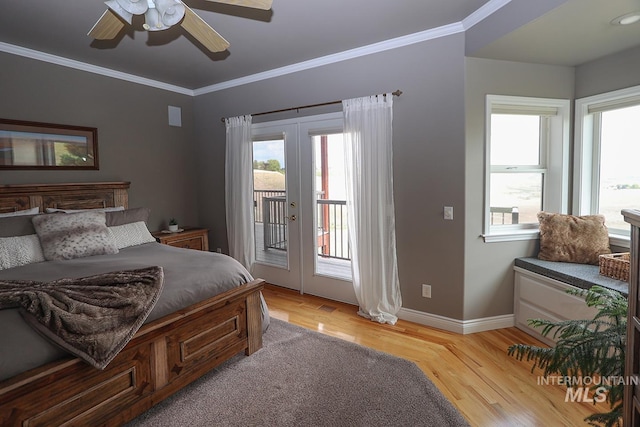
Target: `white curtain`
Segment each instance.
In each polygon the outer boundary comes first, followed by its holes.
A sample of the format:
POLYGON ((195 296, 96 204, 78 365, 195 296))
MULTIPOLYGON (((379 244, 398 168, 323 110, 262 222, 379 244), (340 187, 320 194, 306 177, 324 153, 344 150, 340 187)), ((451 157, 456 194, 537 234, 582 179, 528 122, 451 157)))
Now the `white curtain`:
POLYGON ((402 304, 397 267, 393 193, 392 148, 392 94, 388 94, 347 100, 343 101, 345 136, 345 150, 347 197, 347 206, 354 287, 359 304, 359 315, 383 323, 395 324, 402 304))
POLYGON ((225 119, 226 131, 225 185, 226 216, 229 254, 241 263, 250 271, 255 259, 253 207, 253 174, 252 157, 253 145, 251 135, 252 117, 249 115, 225 119))

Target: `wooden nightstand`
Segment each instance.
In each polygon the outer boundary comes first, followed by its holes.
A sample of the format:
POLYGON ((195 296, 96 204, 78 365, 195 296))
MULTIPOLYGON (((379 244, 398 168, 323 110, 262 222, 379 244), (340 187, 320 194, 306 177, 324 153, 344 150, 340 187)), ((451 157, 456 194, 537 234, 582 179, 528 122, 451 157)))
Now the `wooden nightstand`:
POLYGON ((205 251, 209 251, 208 236, 208 229, 193 227, 184 227, 184 231, 181 232, 169 233, 158 231, 153 232, 152 235, 161 243, 176 247, 205 251))

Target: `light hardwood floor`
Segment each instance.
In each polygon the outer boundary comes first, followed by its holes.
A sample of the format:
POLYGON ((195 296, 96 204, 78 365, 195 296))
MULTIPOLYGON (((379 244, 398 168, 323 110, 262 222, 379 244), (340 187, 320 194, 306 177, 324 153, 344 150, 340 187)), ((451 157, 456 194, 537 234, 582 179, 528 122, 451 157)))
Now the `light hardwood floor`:
POLYGON ((538 385, 538 372, 531 373, 531 363, 517 361, 507 355, 506 350, 512 343, 543 344, 516 328, 510 328, 465 335, 448 332, 401 320, 395 325, 381 325, 358 316, 354 306, 308 295, 301 295, 295 291, 267 284, 264 295, 272 317, 414 361, 441 391, 458 409, 472 426, 492 427, 501 426, 579 426, 588 425, 582 420, 595 411, 607 411, 606 403, 599 403, 595 406, 590 403, 565 402, 566 389, 561 386, 538 385))

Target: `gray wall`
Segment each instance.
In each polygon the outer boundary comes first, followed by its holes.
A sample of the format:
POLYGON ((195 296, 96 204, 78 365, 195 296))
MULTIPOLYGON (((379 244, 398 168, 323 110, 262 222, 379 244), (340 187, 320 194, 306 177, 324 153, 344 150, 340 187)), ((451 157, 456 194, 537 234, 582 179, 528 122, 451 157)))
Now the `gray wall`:
POLYGON ((150 229, 163 227, 170 216, 174 216, 184 224, 197 224, 196 175, 192 165, 194 161, 193 126, 193 97, 178 94, 4 53, 0 53, 0 118, 85 126, 98 128, 99 156, 100 169, 96 171, 34 171, 0 170, 0 184, 34 183, 91 182, 120 180, 131 181, 130 207, 145 206, 151 208, 150 229), (182 128, 170 127, 167 123, 167 105, 182 107, 182 128))
MULTIPOLYGON (((640 50, 633 50, 573 68, 465 58, 465 36, 459 34, 197 97, 186 96, 11 55, 0 53, 0 117, 5 118, 98 127, 99 137, 100 171, 0 171, 0 184, 124 180, 131 181, 130 206, 147 206, 152 209, 151 228, 160 228, 171 215, 183 222, 210 227, 211 248, 227 249, 224 200, 225 129, 219 118, 392 91, 399 88, 405 93, 394 101, 394 176, 399 270, 404 307, 451 318, 465 320, 513 313, 513 283, 512 262, 515 257, 536 254, 537 242, 484 243, 479 236, 482 232, 484 161, 484 95, 493 94, 569 98, 580 97, 639 84, 640 50), (182 107, 183 128, 167 126, 167 104, 182 107), (443 221, 443 206, 454 206, 455 221, 443 221), (433 299, 421 298, 421 283, 431 283, 433 299)), ((317 114, 328 110, 301 110, 306 114, 317 114)), ((284 118, 276 115, 260 120, 284 118)))
POLYGON ((465 267, 464 319, 472 319, 513 313, 513 261, 516 257, 536 255, 537 251, 537 241, 522 241, 499 243, 485 243, 480 236, 483 231, 484 189, 485 107, 485 100, 487 94, 573 99, 574 69, 570 67, 540 65, 472 58, 466 58, 466 194, 465 267))
POLYGON ((227 249, 224 202, 224 160, 225 130, 220 118, 393 91, 399 88, 405 93, 394 101, 394 180, 399 273, 404 307, 454 318, 461 318, 463 313, 464 245, 464 160, 465 156, 464 119, 464 36, 459 34, 297 73, 197 97, 195 103, 195 121, 198 150, 198 183, 200 220, 213 229, 211 246, 227 249), (455 221, 443 221, 444 205, 455 207, 455 221), (421 283, 432 283, 432 299, 421 298, 421 283))
POLYGON ((581 98, 625 88, 640 85, 640 48, 633 48, 616 54, 610 55, 582 65, 576 68, 576 98, 581 98))

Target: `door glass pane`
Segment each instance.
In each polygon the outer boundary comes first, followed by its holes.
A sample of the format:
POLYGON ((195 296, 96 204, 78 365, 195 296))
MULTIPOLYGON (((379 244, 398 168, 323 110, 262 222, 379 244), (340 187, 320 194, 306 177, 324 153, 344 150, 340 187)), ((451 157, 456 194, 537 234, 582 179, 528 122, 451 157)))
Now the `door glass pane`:
POLYGON ((314 155, 314 175, 315 207, 316 217, 314 235, 316 250, 315 272, 317 274, 351 280, 351 263, 348 239, 348 228, 346 204, 344 149, 343 134, 318 135, 312 138, 314 155))
POLYGON ((540 116, 532 115, 502 114, 491 114, 491 165, 540 165, 540 116))
POLYGON ((621 109, 602 112, 599 193, 598 213, 604 214, 607 227, 611 230, 623 231, 628 234, 631 226, 622 219, 621 210, 631 208, 640 210, 640 169, 637 164, 640 157, 640 141, 637 135, 637 124, 640 119, 640 105, 621 109))
POLYGON ((286 178, 285 165, 285 149, 284 138, 271 140, 253 142, 253 173, 254 195, 255 245, 256 261, 267 264, 287 268, 288 260, 287 251, 288 247, 286 178))
POLYGON ((537 223, 537 213, 542 210, 543 173, 491 173, 490 182, 490 226, 495 226, 511 224, 522 224, 537 223))

